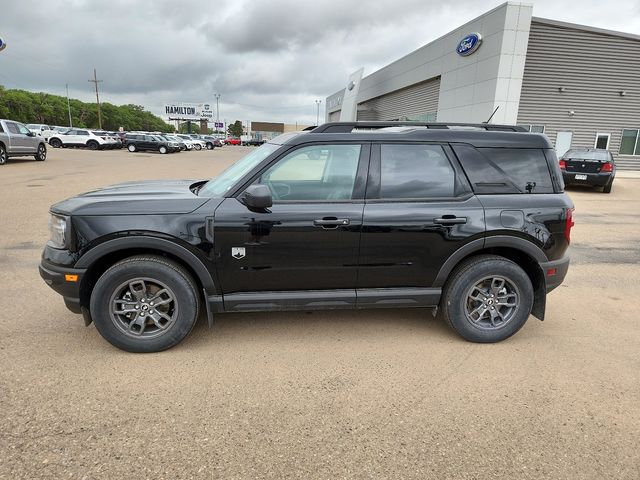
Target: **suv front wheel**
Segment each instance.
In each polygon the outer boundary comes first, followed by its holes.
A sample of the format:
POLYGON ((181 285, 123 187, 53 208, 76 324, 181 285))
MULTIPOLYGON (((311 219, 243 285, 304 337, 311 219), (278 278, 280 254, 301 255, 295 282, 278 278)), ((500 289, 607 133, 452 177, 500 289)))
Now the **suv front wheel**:
POLYGON ((122 260, 111 267, 99 278, 91 295, 90 311, 97 329, 103 337, 113 345, 129 352, 157 352, 173 347, 188 335, 197 320, 200 300, 195 282, 187 271, 179 265, 162 257, 151 255, 139 255, 122 260))
POLYGON ((456 332, 469 341, 483 343, 492 343, 501 341, 515 334, 526 322, 531 312, 534 296, 533 288, 529 278, 522 268, 515 263, 503 257, 491 255, 481 255, 467 260, 455 269, 446 285, 442 303, 445 320, 456 332))

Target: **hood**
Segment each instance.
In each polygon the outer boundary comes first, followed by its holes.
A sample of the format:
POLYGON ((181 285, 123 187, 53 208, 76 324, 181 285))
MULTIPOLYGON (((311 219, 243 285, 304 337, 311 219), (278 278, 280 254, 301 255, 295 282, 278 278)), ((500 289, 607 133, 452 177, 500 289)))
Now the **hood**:
POLYGON ((144 181, 130 182, 109 186, 75 196, 56 204, 51 207, 51 212, 69 215, 133 215, 156 214, 185 214, 191 212, 206 203, 209 199, 197 196, 188 188, 198 180, 155 180, 151 181, 144 181))

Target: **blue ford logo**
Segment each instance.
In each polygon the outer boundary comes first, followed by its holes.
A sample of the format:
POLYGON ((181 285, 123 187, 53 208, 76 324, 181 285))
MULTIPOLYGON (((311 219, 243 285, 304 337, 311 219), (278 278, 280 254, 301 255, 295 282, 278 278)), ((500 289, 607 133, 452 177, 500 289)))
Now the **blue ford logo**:
POLYGON ((4 42, 2 38, 0 38, 0 51, 4 50, 6 48, 7 44, 4 42))
POLYGON ((462 39, 459 43, 456 49, 457 53, 462 56, 466 56, 470 55, 476 51, 480 46, 482 42, 482 36, 478 33, 471 33, 462 39))

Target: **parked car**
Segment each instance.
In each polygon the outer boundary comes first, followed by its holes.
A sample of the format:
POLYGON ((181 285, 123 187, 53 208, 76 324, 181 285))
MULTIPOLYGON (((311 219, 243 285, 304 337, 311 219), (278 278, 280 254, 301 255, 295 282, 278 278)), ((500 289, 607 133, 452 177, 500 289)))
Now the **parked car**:
POLYGON ((193 328, 199 311, 205 311, 210 325, 218 312, 395 307, 428 307, 442 310, 446 322, 465 339, 476 342, 498 342, 516 333, 531 315, 544 319, 547 293, 561 284, 568 270, 573 204, 564 191, 557 157, 547 138, 516 127, 479 124, 473 127, 439 124, 386 128, 394 123, 327 123, 310 132, 286 133, 257 148, 211 180, 135 181, 86 193, 51 206, 51 238, 42 255, 40 274, 74 312, 82 313, 87 324, 94 322, 101 335, 118 348, 136 352, 159 351, 177 345, 193 328))
POLYGON ((572 149, 566 152, 559 161, 559 164, 565 185, 585 185, 602 187, 603 193, 610 193, 611 191, 616 171, 616 166, 613 156, 609 150, 587 148, 589 149, 572 149))
POLYGON ((14 157, 33 156, 36 160, 41 161, 46 160, 47 154, 46 143, 43 137, 36 134, 28 129, 24 124, 10 120, 4 119, 0 119, 0 165, 4 165, 9 159, 14 157))
POLYGON ((232 137, 228 137, 225 141, 226 144, 235 145, 240 145, 241 143, 241 142, 240 138, 232 137))
POLYGON ((113 136, 110 132, 104 131, 99 131, 93 130, 92 133, 97 136, 101 137, 106 143, 103 148, 110 149, 122 148, 122 143, 120 139, 113 136))
POLYGON ((92 130, 86 129, 70 129, 64 133, 56 133, 49 138, 49 144, 55 148, 65 147, 63 148, 74 147, 85 147, 91 150, 108 149, 115 147, 115 142, 102 136, 95 134, 92 130))
POLYGON ((31 131, 43 137, 47 141, 55 132, 51 126, 44 124, 27 124, 26 127, 31 131))
POLYGON ((219 139, 212 136, 203 136, 202 140, 204 141, 207 149, 211 150, 217 147, 221 147, 222 145, 221 141, 219 139))
POLYGON ((133 134, 127 133, 125 139, 126 146, 129 152, 144 151, 157 151, 162 154, 164 154, 179 151, 180 148, 177 142, 168 141, 158 136, 146 134, 133 134))
POLYGON ((175 136, 185 143, 187 150, 201 149, 201 147, 198 143, 198 148, 196 148, 196 145, 192 138, 187 135, 181 134, 176 134, 175 136))
POLYGON ((170 142, 174 142, 175 143, 179 146, 180 150, 180 151, 184 151, 188 149, 185 142, 180 138, 173 135, 165 134, 163 134, 159 136, 170 142))
POLYGON ((191 143, 193 149, 196 150, 201 150, 206 147, 205 143, 203 141, 186 134, 177 134, 176 136, 178 137, 187 143, 191 143))

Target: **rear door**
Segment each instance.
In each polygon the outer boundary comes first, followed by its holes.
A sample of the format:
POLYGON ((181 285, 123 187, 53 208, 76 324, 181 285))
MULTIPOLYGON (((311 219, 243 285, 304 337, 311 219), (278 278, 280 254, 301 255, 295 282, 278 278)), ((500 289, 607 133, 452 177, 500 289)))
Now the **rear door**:
MULTIPOLYGON (((244 292, 285 292, 300 291, 300 302, 308 302, 307 296, 315 294, 320 302, 355 305, 358 252, 364 205, 364 192, 369 155, 368 144, 324 144, 300 146, 286 153, 260 173, 252 182, 267 185, 273 194, 273 206, 263 211, 251 211, 236 198, 228 198, 215 210, 214 229, 216 264, 224 295, 225 308, 230 310, 238 309, 238 294, 244 292)), ((293 298, 287 307, 299 306, 293 298)))
POLYGON ((382 288, 431 288, 440 269, 448 258, 458 249, 468 242, 483 237, 485 228, 483 207, 471 192, 466 178, 457 164, 449 147, 445 145, 424 143, 373 144, 362 231, 358 283, 358 305, 365 305, 369 302, 371 289, 382 288))

